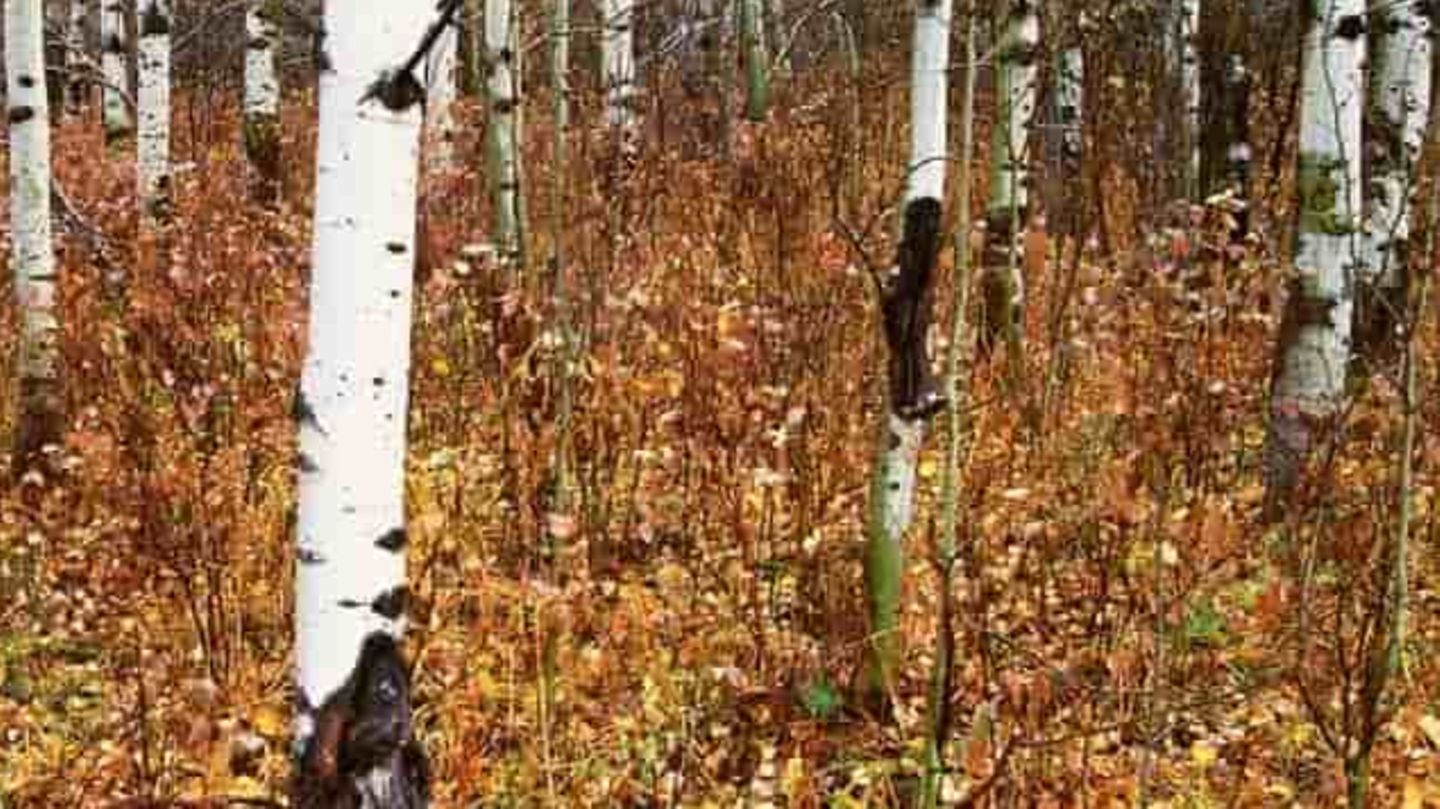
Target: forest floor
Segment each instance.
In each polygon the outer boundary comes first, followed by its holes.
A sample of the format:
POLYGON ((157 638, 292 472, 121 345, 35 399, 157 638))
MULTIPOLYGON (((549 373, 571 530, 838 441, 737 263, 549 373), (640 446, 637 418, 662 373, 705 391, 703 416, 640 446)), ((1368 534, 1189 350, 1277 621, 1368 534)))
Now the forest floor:
MULTIPOLYGON (((472 176, 443 176, 427 184, 410 424, 411 634, 419 733, 433 761, 438 806, 883 806, 904 803, 917 774, 938 601, 932 554, 945 419, 938 420, 921 461, 922 500, 908 544, 903 620, 906 660, 888 716, 857 711, 849 687, 865 641, 860 554, 882 365, 871 281, 846 229, 874 256, 887 256, 903 132, 877 126, 859 167, 859 197, 843 200, 844 130, 821 102, 736 133, 729 162, 684 139, 657 139, 625 178, 601 171, 602 141, 577 138, 565 193, 567 265, 585 346, 570 437, 579 506, 570 514, 549 511, 556 414, 548 257, 553 244, 546 122, 531 123, 529 281, 507 291, 474 242, 485 214, 472 176)), ((1343 801, 1342 752, 1394 525, 1400 404, 1392 373, 1361 381, 1341 445, 1304 501, 1326 519, 1267 526, 1259 520, 1264 410, 1283 273, 1264 233, 1246 256, 1174 260, 1176 249, 1112 244, 1113 256, 1038 235, 1027 244, 1027 384, 1018 393, 1001 385, 999 363, 980 361, 967 381, 971 436, 962 485, 954 726, 945 798, 1002 806, 1244 806, 1331 806, 1343 801)), ((79 125, 60 130, 55 169, 75 215, 61 218, 64 376, 71 421, 52 475, 5 483, 0 510, 0 807, 223 805, 226 798, 282 796, 288 767, 294 423, 290 414, 304 335, 313 123, 298 104, 286 125, 286 200, 275 212, 248 203, 234 115, 196 107, 178 116, 175 223, 158 237, 137 238, 130 162, 79 125)), ((1440 806, 1436 472, 1440 441, 1423 429, 1417 457, 1410 649, 1375 754, 1375 806, 1440 806)), ((1434 316, 1422 335, 1423 426, 1438 424, 1434 316)), ((0 315, 0 357, 12 356, 13 311, 0 315)))

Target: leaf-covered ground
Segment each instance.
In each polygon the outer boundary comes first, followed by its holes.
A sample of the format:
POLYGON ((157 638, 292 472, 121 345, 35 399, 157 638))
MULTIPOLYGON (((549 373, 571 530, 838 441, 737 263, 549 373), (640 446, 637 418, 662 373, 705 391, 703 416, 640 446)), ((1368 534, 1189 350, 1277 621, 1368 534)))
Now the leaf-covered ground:
MULTIPOLYGON (((506 290, 482 248, 486 205, 471 172, 427 178, 409 454, 413 655, 420 732, 434 762, 438 806, 886 806, 903 802, 915 784, 938 599, 930 555, 945 424, 938 423, 921 464, 923 501, 909 539, 903 623, 907 660, 891 716, 857 712, 849 686, 865 638, 859 554, 882 366, 867 260, 885 270, 905 131, 893 121, 903 86, 866 105, 863 132, 851 131, 846 91, 797 90, 763 127, 739 126, 721 158, 712 108, 673 110, 631 172, 609 168, 604 137, 574 135, 564 191, 565 251, 584 348, 570 438, 579 505, 569 514, 549 508, 557 440, 547 120, 529 121, 530 253, 524 283, 506 290), (850 146, 861 155, 851 186, 845 174, 850 146)), ((1183 236, 1149 225, 1155 238, 1111 243, 1112 254, 1053 235, 1027 241, 1027 399, 1042 418, 1029 422, 989 360, 968 377, 971 440, 963 481, 957 666, 946 800, 1008 806, 1244 806, 1334 806, 1345 795, 1335 737, 1361 657, 1394 523, 1400 404, 1392 373, 1360 383, 1341 447, 1306 498, 1324 518, 1289 530, 1259 522, 1264 404, 1283 276, 1279 235, 1262 232, 1243 256, 1211 256, 1205 225, 1183 236)), ((313 106, 297 100, 286 113, 287 202, 275 213, 247 203, 235 117, 191 97, 179 113, 176 224, 159 236, 137 241, 130 153, 101 143, 93 122, 60 129, 55 169, 74 213, 60 218, 68 433, 50 474, 6 483, 0 501, 0 806, 223 805, 226 798, 282 796, 288 764, 294 425, 290 415, 304 331, 313 106)), ((1410 649, 1375 759, 1375 805, 1440 806, 1435 469, 1440 444, 1423 428, 1417 460, 1410 649)), ((1124 164, 1095 169, 1116 232, 1138 205, 1124 164)), ((1437 423, 1434 317, 1423 333, 1422 428, 1437 423)), ((0 356, 11 357, 14 312, 4 312, 0 356)))

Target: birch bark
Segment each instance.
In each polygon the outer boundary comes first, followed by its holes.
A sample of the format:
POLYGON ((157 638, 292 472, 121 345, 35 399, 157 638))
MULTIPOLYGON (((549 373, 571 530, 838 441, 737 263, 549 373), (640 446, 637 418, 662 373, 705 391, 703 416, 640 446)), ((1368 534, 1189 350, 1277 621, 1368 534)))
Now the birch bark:
POLYGON ((1272 515, 1290 502, 1300 482, 1305 461, 1322 428, 1337 414, 1343 401, 1350 353, 1354 286, 1361 259, 1362 178, 1360 153, 1363 97, 1362 66, 1366 54, 1364 0, 1319 0, 1304 30, 1298 166, 1298 218, 1294 276, 1280 330, 1272 384, 1267 445, 1267 509, 1272 515))
POLYGON ((406 606, 404 486, 422 89, 413 77, 395 71, 423 36, 433 4, 368 1, 325 4, 325 70, 320 75, 320 117, 307 353, 294 412, 299 422, 299 490, 296 580, 296 650, 299 702, 295 738, 297 807, 415 809, 427 804, 426 767, 411 727, 408 678, 399 650, 406 606))
POLYGON ((941 216, 946 172, 949 50, 952 3, 948 0, 918 0, 915 4, 911 97, 911 143, 906 178, 903 231, 896 266, 882 293, 883 326, 889 355, 887 411, 882 421, 870 496, 865 562, 865 581, 870 637, 859 688, 871 704, 883 704, 894 685, 900 662, 899 602, 904 565, 903 539, 913 517, 916 488, 916 467, 928 420, 946 404, 931 371, 926 342, 941 235, 941 216))
POLYGON ((59 441, 61 412, 57 335, 55 258, 52 245, 50 202, 51 189, 50 116, 45 77, 43 17, 42 0, 5 0, 5 58, 7 114, 9 125, 9 174, 12 283, 21 319, 18 362, 20 397, 14 460, 18 470, 29 464, 44 446, 59 441))

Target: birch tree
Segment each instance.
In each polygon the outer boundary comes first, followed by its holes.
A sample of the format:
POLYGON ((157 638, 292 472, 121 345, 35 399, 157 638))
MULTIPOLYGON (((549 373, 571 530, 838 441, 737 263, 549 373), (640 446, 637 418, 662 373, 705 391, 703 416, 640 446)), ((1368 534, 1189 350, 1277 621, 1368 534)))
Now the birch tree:
POLYGON ((1078 43, 1058 49, 1052 59, 1053 89, 1049 96, 1051 107, 1049 115, 1055 129, 1047 138, 1047 160, 1056 166, 1046 184, 1045 210, 1050 220, 1052 232, 1078 238, 1082 194, 1078 191, 1083 153, 1083 121, 1084 55, 1078 43))
POLYGON ((868 702, 883 703, 894 684, 900 660, 899 607, 903 562, 903 539, 913 516, 916 482, 916 465, 928 420, 946 404, 931 370, 926 338, 931 319, 933 284, 942 233, 941 218, 947 158, 947 109, 951 4, 950 0, 916 0, 911 75, 911 139, 905 186, 903 230, 894 269, 883 284, 881 305, 888 356, 888 394, 870 495, 864 575, 869 620, 870 640, 859 686, 868 702))
POLYGON ((637 117, 634 109, 635 77, 635 65, 633 35, 634 0, 604 0, 601 7, 604 14, 602 48, 603 75, 605 90, 605 121, 619 137, 622 154, 632 154, 638 147, 637 117))
POLYGON ((284 12, 282 3, 277 0, 248 0, 245 19, 247 39, 246 45, 244 97, 244 143, 252 174, 251 193, 260 201, 272 201, 278 191, 280 168, 280 136, 279 119, 281 90, 276 64, 280 43, 280 23, 284 12))
POLYGON ((137 139, 139 192, 142 215, 148 219, 159 217, 165 208, 170 189, 170 119, 171 21, 167 0, 138 0, 137 9, 138 122, 137 139))
POLYGON ((325 4, 326 64, 319 83, 319 137, 307 353, 295 410, 299 425, 299 487, 296 570, 298 710, 295 737, 297 807, 415 809, 427 803, 427 767, 411 725, 408 679, 399 648, 406 607, 404 481, 421 103, 424 93, 411 72, 396 67, 425 30, 432 4, 372 1, 325 4))
POLYGON ((1408 285, 1407 271, 1415 168, 1424 142, 1432 94, 1432 4, 1416 0, 1383 3, 1372 10, 1371 28, 1374 38, 1371 71, 1372 81, 1366 155, 1370 159, 1366 235, 1366 252, 1361 281, 1357 288, 1356 335, 1357 352, 1367 360, 1393 356, 1399 347, 1397 329, 1403 322, 1408 285))
POLYGON ((458 94, 459 66, 459 27, 448 24, 440 35, 426 59, 425 82, 427 93, 425 113, 427 136, 431 149, 430 165, 440 171, 448 171, 454 165, 454 141, 456 134, 454 103, 458 94))
POLYGON ((104 128, 108 139, 113 139, 127 135, 132 131, 133 122, 126 98, 129 94, 129 72, 127 68, 127 53, 125 18, 126 10, 123 0, 103 0, 101 16, 102 68, 104 87, 102 98, 104 128))
MULTIPOLYGON (((78 61, 83 65, 88 58, 89 3, 85 0, 70 0, 68 9, 67 46, 71 56, 66 61, 78 61)), ((83 78, 73 77, 68 85, 67 100, 72 114, 83 115, 91 95, 88 90, 90 86, 83 78)))
POLYGON ((502 263, 513 271, 523 262, 522 211, 520 157, 521 97, 520 93, 519 42, 515 13, 511 0, 486 0, 484 12, 484 60, 488 71, 486 84, 489 115, 487 123, 487 175, 491 187, 493 236, 502 263))
POLYGON ((1197 44, 1201 7, 1201 0, 1177 0, 1174 30, 1173 56, 1183 104, 1183 112, 1178 141, 1181 149, 1180 179, 1178 193, 1179 199, 1194 200, 1199 195, 1200 150, 1201 78, 1197 44))
POLYGON ((1352 291, 1360 259, 1362 188, 1360 149, 1363 89, 1361 70, 1365 55, 1365 6, 1363 0, 1318 0, 1307 17, 1303 38, 1297 190, 1297 238, 1291 287, 1278 338, 1272 383, 1266 456, 1267 512, 1287 505, 1297 487, 1306 459, 1322 427, 1336 416, 1343 401, 1351 344, 1352 291))
POLYGON ((985 328, 981 335, 983 348, 988 349, 1003 338, 1009 350, 1012 381, 1020 381, 1024 281, 1017 255, 1029 208, 1030 180, 1028 164, 1028 142, 1036 104, 1036 56, 1039 43, 1039 18, 1034 0, 1012 0, 1004 20, 996 70, 996 123, 993 128, 989 193, 986 209, 986 270, 984 274, 985 328))
POLYGON ((51 185, 49 110, 45 78, 42 0, 5 0, 5 59, 7 114, 9 125, 9 174, 12 283, 21 319, 18 347, 19 409, 14 459, 17 469, 29 464, 46 444, 58 442, 60 435, 61 403, 58 372, 55 259, 51 239, 50 197, 51 185))
POLYGON ((741 30, 746 79, 746 118, 753 122, 764 122, 767 113, 769 94, 768 60, 764 34, 764 22, 762 0, 741 0, 741 30))

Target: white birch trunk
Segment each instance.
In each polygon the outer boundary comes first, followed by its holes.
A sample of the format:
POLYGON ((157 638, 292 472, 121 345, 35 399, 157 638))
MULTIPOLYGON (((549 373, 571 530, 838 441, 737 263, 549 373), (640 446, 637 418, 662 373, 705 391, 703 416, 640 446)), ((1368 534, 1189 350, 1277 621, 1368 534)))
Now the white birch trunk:
POLYGON ((436 171, 445 172, 454 168, 454 142, 457 132, 453 106, 458 95, 459 48, 459 27, 452 23, 442 32, 429 53, 425 64, 426 110, 426 138, 432 150, 429 163, 436 171))
POLYGON ((993 128, 990 182, 986 213, 987 234, 986 307, 986 327, 982 338, 987 348, 1003 335, 1011 350, 1012 362, 1018 361, 1022 314, 1024 307, 1025 283, 1017 257, 1028 215, 1030 188, 1028 144, 1037 103, 1036 54, 1039 44, 1040 29, 1036 3, 1031 0, 1011 0, 999 47, 996 87, 998 125, 993 128))
POLYGON ((137 142, 139 191, 142 216, 149 218, 156 217, 164 207, 170 190, 170 111, 171 23, 167 0, 139 0, 137 5, 138 57, 138 119, 137 142))
POLYGON ((280 46, 281 31, 279 21, 284 7, 276 0, 249 0, 245 18, 247 41, 244 75, 244 143, 252 174, 252 193, 264 200, 271 200, 278 190, 280 153, 280 112, 281 90, 276 61, 280 46))
MULTIPOLYGON (((378 639, 398 639, 403 633, 406 600, 404 491, 419 148, 422 115, 419 92, 374 93, 378 82, 388 82, 424 34, 434 4, 374 1, 325 4, 327 70, 320 73, 318 151, 308 341, 296 413, 299 424, 299 473, 296 650, 300 705, 295 738, 303 774, 314 775, 304 764, 312 745, 343 746, 356 741, 327 723, 358 721, 348 714, 359 682, 373 685, 378 661, 363 653, 378 639)), ((396 774, 374 771, 342 773, 369 807, 418 805, 397 800, 396 774)), ((384 730, 396 747, 410 742, 408 702, 384 730)), ((327 747, 316 756, 340 755, 327 747)))
POLYGON ((1431 105, 1432 57, 1431 21, 1418 0, 1403 0, 1387 3, 1377 11, 1372 23, 1375 39, 1371 104, 1376 130, 1371 153, 1372 164, 1367 231, 1369 249, 1364 269, 1368 279, 1382 288, 1397 289, 1404 286, 1402 278, 1411 226, 1411 198, 1431 105))
POLYGON ((1303 45, 1298 171, 1298 222, 1294 281, 1281 328, 1272 390, 1267 467, 1271 510, 1287 502, 1297 485, 1304 461, 1313 446, 1316 429, 1337 412, 1343 400, 1351 346, 1352 291, 1360 257, 1362 203, 1361 140, 1363 95, 1362 66, 1365 56, 1365 0, 1320 0, 1318 13, 1306 23, 1303 45))
POLYGON ((124 97, 129 94, 129 78, 125 24, 125 6, 122 0, 102 0, 101 23, 102 55, 102 77, 105 85, 102 98, 104 127, 108 138, 115 138, 129 134, 133 127, 131 112, 124 97))
POLYGON ((918 456, 928 420, 943 404, 930 372, 924 334, 929 322, 928 302, 939 248, 941 212, 946 172, 949 50, 952 3, 948 0, 916 0, 911 73, 911 142, 905 189, 905 222, 898 264, 881 301, 890 358, 888 411, 881 426, 880 445, 872 484, 865 567, 871 639, 863 689, 875 699, 893 687, 899 656, 899 594, 903 569, 903 538, 913 517, 918 456))
POLYGON ((27 456, 42 448, 43 444, 57 439, 58 383, 55 256, 52 247, 50 206, 51 184, 49 114, 45 77, 42 0, 5 0, 5 58, 7 113, 9 124, 9 174, 12 283, 21 319, 18 364, 20 383, 20 422, 16 444, 18 456, 27 456))
POLYGON ((602 43, 602 56, 605 91, 605 121, 620 137, 622 149, 628 154, 638 147, 637 118, 634 110, 635 68, 633 37, 633 18, 634 0, 603 0, 601 7, 604 17, 604 29, 602 43))
POLYGON ((281 11, 271 0, 250 0, 246 15, 247 47, 245 65, 244 109, 247 120, 273 120, 278 116, 280 108, 280 86, 276 65, 280 30, 275 15, 281 11))
POLYGON ((486 0, 484 18, 484 57, 489 69, 487 88, 489 115, 487 130, 487 158, 492 195, 494 239, 502 262, 513 269, 523 259, 520 157, 520 70, 518 52, 519 41, 515 13, 510 0, 486 0))

